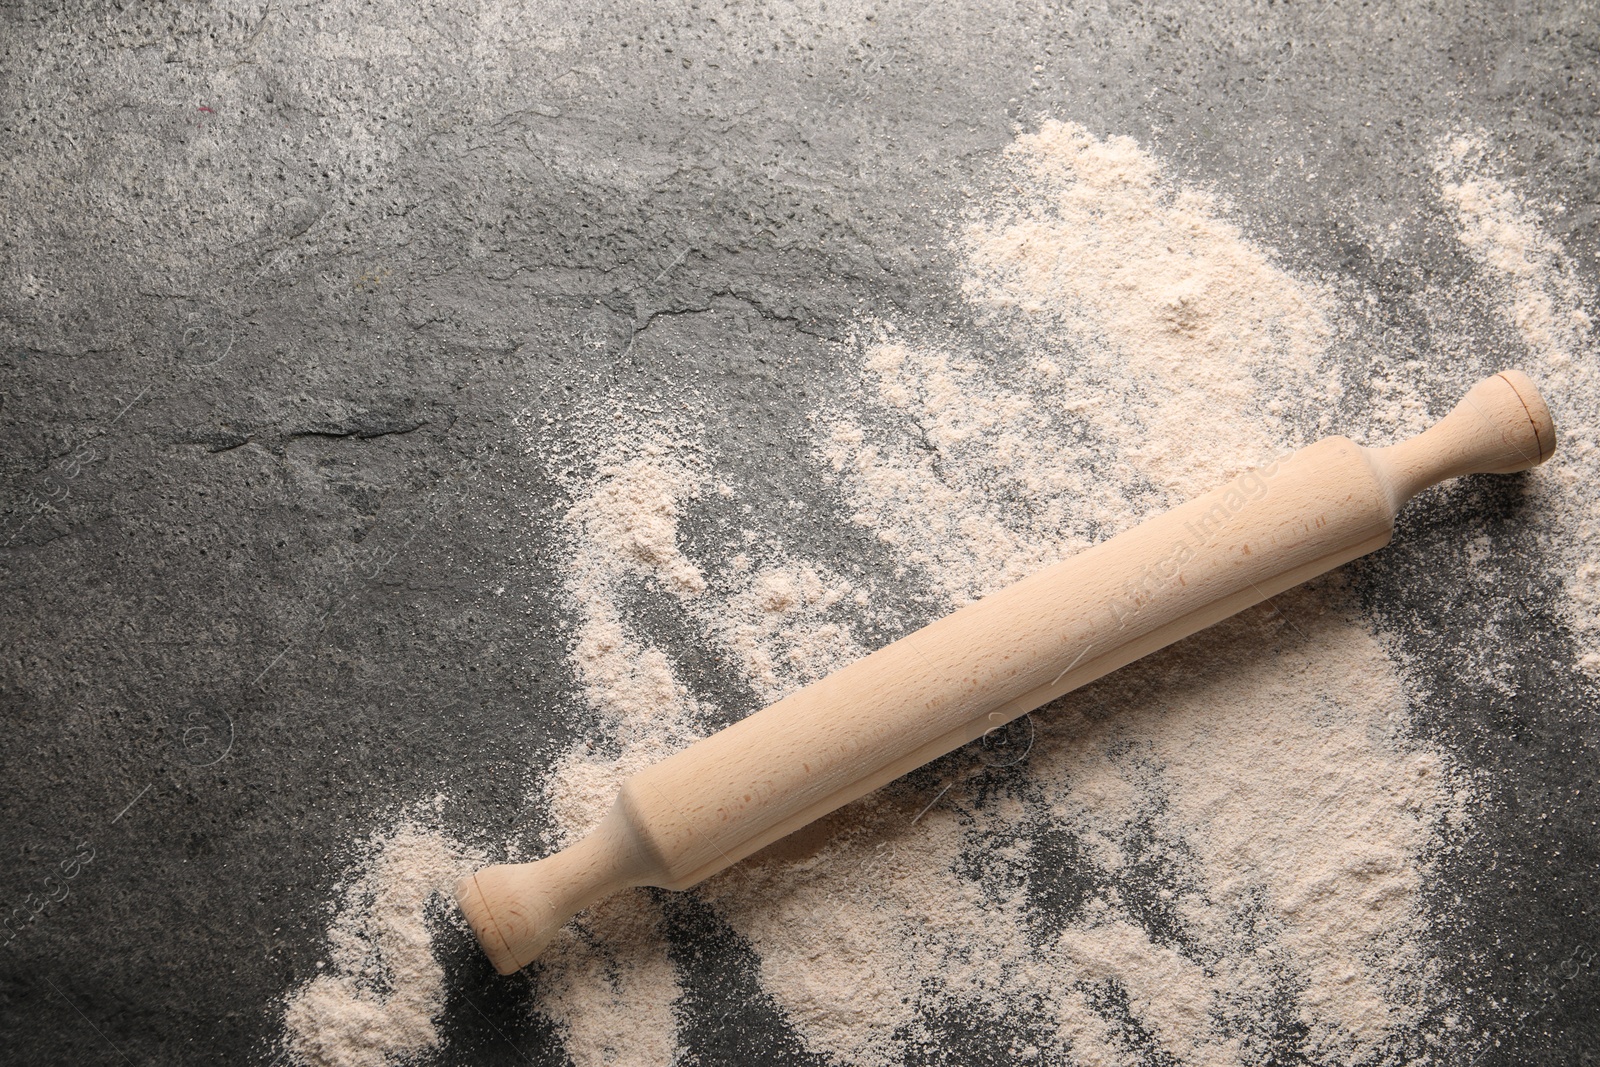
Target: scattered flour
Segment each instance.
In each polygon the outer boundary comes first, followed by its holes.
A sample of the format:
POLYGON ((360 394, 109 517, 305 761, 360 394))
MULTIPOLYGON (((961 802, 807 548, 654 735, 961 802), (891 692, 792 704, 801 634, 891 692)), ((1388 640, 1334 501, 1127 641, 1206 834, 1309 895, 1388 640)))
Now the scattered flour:
POLYGON ((917 566, 952 605, 959 605, 1025 576, 1094 542, 1089 531, 1112 526, 1127 518, 1118 501, 1105 499, 1093 470, 1061 447, 1062 426, 1048 407, 1030 395, 997 387, 974 362, 934 350, 885 341, 870 348, 864 361, 868 384, 857 410, 824 413, 818 420, 827 436, 821 452, 834 471, 845 475, 844 490, 855 512, 851 520, 874 530, 906 564, 917 566), (940 465, 959 464, 964 477, 945 477, 940 465), (1060 457, 1064 463, 1039 463, 1038 456, 1060 457))
POLYGON ((436 797, 431 813, 419 807, 388 830, 377 832, 357 851, 364 856, 342 894, 327 933, 331 970, 305 983, 290 996, 284 1013, 288 1051, 295 1061, 322 1067, 378 1067, 399 1057, 415 1056, 438 1046, 436 1019, 444 1004, 445 973, 434 955, 425 912, 437 896, 453 906, 452 888, 455 879, 485 863, 484 855, 427 826, 437 821, 444 799, 436 797))
POLYGON ((1352 1061, 1381 1056, 1387 1037, 1421 1021, 1415 1001, 1431 992, 1417 928, 1417 892, 1440 817, 1460 810, 1436 755, 1411 748, 1399 734, 1406 705, 1392 666, 1361 628, 1306 594, 1279 613, 1259 610, 1164 655, 1127 692, 1106 684, 1039 718, 1039 732, 1016 792, 978 806, 960 789, 924 813, 929 796, 893 787, 705 885, 701 890, 758 951, 764 985, 814 1049, 851 1063, 900 1063, 910 1046, 932 1042, 939 1013, 1030 1025, 1033 1043, 1079 1062, 1138 1063, 1142 1056, 1123 1046, 1131 1020, 1181 1063, 1243 1063, 1242 1044, 1270 1042, 1277 1008, 1292 1002, 1318 1056, 1352 1061), (1098 890, 1063 915, 1042 906, 1023 888, 1067 838, 1077 841, 1077 873, 1098 890), (1166 894, 1171 927, 1145 923, 1151 884, 1166 894))
MULTIPOLYGON (((702 736, 708 709, 680 682, 666 653, 639 632, 625 605, 628 582, 651 582, 685 600, 700 598, 708 586, 701 570, 684 555, 678 543, 678 520, 686 500, 700 491, 703 478, 680 458, 685 451, 660 437, 625 436, 602 457, 592 481, 578 495, 564 522, 569 551, 564 587, 579 622, 571 650, 574 673, 594 719, 587 735, 558 757, 534 790, 548 817, 543 852, 568 845, 601 820, 626 777, 702 736)), ((644 890, 627 890, 581 916, 558 935, 541 963, 539 1010, 554 1022, 576 1067, 606 1064, 672 1064, 678 1056, 674 1007, 681 990, 659 930, 660 912, 644 890)))
MULTIPOLYGON (((1127 699, 1092 732, 1070 714, 1060 738, 1047 729, 1028 761, 1030 781, 1045 794, 1068 796, 1086 768, 1096 803, 1011 799, 977 808, 959 791, 940 806, 893 788, 834 817, 813 833, 721 875, 701 891, 758 952, 763 983, 813 1049, 852 1063, 896 1063, 956 1005, 998 1021, 1033 1003, 1039 1035, 1055 1034, 1085 1060, 1132 1062, 1125 1031, 1131 1021, 1184 1063, 1236 1063, 1272 1005, 1291 1002, 1317 1056, 1380 1058, 1390 1038, 1422 1023, 1431 999, 1416 898, 1427 856, 1445 819, 1459 811, 1438 758, 1405 741, 1406 697, 1382 648, 1349 611, 1303 593, 1294 599, 1297 630, 1276 636, 1296 652, 1241 668, 1235 661, 1264 635, 1237 622, 1184 645, 1216 680, 1127 699), (1074 833, 1105 866, 1109 889, 1044 939, 1025 892, 1001 897, 964 862, 1006 843, 1019 870, 1042 860, 1041 847, 1018 829, 1032 824, 1054 837, 1074 833), (1189 887, 1172 907, 1189 951, 1175 949, 1118 901, 1146 881, 1153 853, 1189 887), (1127 851, 1154 820, 1162 833, 1137 864, 1127 851), (1343 692, 1337 707, 1320 694, 1343 692)), ((1006 313, 1050 317, 1123 381, 1122 407, 1158 412, 1102 442, 1085 442, 1107 425, 1084 415, 1086 398, 1057 389, 1007 390, 978 360, 887 336, 865 349, 863 389, 853 406, 822 413, 819 455, 840 478, 858 522, 878 531, 955 606, 1233 470, 1240 459, 1281 452, 1293 435, 1276 416, 1195 438, 1195 422, 1228 404, 1248 410, 1271 391, 1192 336, 1207 308, 1176 320, 1160 299, 1057 307, 1041 292, 1013 301, 1008 287, 1041 275, 1015 251, 1001 271, 974 253, 974 291, 1006 313), (1169 359, 1124 361, 1107 336, 1132 346, 1161 335, 1169 359)), ((1105 146, 1077 136, 1041 139, 1034 149, 1086 158, 1086 166, 1131 176, 1138 213, 1158 215, 1154 232, 1206 232, 1205 286, 1167 279, 1187 291, 1251 292, 1237 328, 1282 391, 1315 398, 1330 388, 1317 375, 1322 318, 1311 294, 1212 217, 1206 200, 1166 189, 1131 141, 1105 146)), ((779 602, 756 593, 723 601, 715 614, 746 619, 779 602)), ((968 232, 977 250, 1006 245, 1006 230, 980 217, 968 232)), ((1059 386, 1060 371, 1042 362, 1021 371, 1026 382, 1059 386)), ((1067 160, 1033 168, 1049 181, 1077 181, 1067 160)), ((1093 213, 1054 220, 1064 232, 1094 231, 1093 213)), ((1076 201, 1036 191, 1065 213, 1076 201)))
POLYGON ((734 656, 743 675, 769 703, 804 684, 870 652, 856 641, 847 622, 836 616, 839 604, 864 605, 849 581, 820 564, 802 561, 782 561, 752 571, 730 564, 719 583, 728 591, 713 612, 698 612, 697 617, 708 638, 734 656))
POLYGON ((1560 440, 1560 457, 1534 482, 1542 499, 1528 513, 1545 524, 1541 540, 1548 556, 1562 565, 1569 621, 1583 650, 1578 663, 1591 674, 1600 677, 1600 496, 1593 487, 1600 482, 1600 379, 1587 349, 1593 341, 1593 323, 1569 257, 1514 186, 1500 176, 1484 137, 1459 137, 1442 148, 1435 163, 1445 203, 1454 214, 1460 240, 1486 274, 1487 301, 1514 330, 1525 348, 1516 362, 1534 377, 1552 410, 1560 440))
MULTIPOLYGON (((1009 1059, 1129 1065, 1161 1060, 1201 1067, 1260 1062, 1281 1045, 1318 1063, 1388 1061, 1405 1039, 1438 1045, 1451 996, 1429 969, 1420 892, 1432 858, 1463 817, 1466 792, 1441 756, 1408 737, 1408 696, 1393 663, 1332 578, 1225 622, 1034 715, 1024 758, 994 764, 969 752, 940 764, 941 784, 914 775, 846 808, 710 880, 697 891, 756 951, 761 984, 809 1048, 843 1064, 885 1067, 932 1052, 950 1020, 1016 1034, 1009 1059)), ((1136 143, 1050 122, 1007 153, 1005 196, 972 212, 963 234, 970 300, 1031 359, 1019 365, 876 323, 862 348, 860 390, 817 412, 816 458, 850 503, 849 520, 894 546, 908 578, 953 608, 1325 430, 1320 412, 1339 394, 1324 351, 1331 298, 1279 268, 1231 224, 1211 197, 1172 183, 1136 143)), ((633 607, 639 589, 663 595, 763 700, 778 697, 864 652, 851 620, 872 619, 878 597, 776 542, 760 560, 684 543, 679 527, 707 494, 716 457, 661 429, 622 422, 572 491, 563 582, 576 624, 569 657, 587 707, 587 734, 540 771, 534 795, 548 819, 538 851, 558 848, 599 820, 624 776, 708 731, 719 713, 683 681, 663 639, 633 607)), ((681 1062, 679 985, 650 895, 635 891, 579 917, 539 965, 532 1008, 553 1020, 575 1065, 681 1062)), ((430 1048, 441 979, 424 975, 407 1024, 366 1033, 302 1005, 344 986, 307 986, 290 1005, 291 1047, 311 1063, 386 1063, 430 1048)), ((390 952, 355 900, 329 931, 335 958, 365 935, 383 960, 390 952)), ((350 1002, 369 1004, 379 988, 358 972, 350 1002)), ((422 926, 410 954, 432 960, 422 926)))
POLYGON ((1104 397, 1145 432, 1118 445, 1157 486, 1186 499, 1264 459, 1256 450, 1236 450, 1239 433, 1257 440, 1295 440, 1294 426, 1283 417, 1294 406, 1320 412, 1339 392, 1335 375, 1315 376, 1328 330, 1324 297, 1314 286, 1277 269, 1268 253, 1247 241, 1210 194, 1166 180, 1156 159, 1127 137, 1099 139, 1078 124, 1046 120, 1038 132, 1020 136, 1006 151, 1007 194, 979 211, 965 235, 969 262, 968 295, 980 305, 1020 312, 1036 332, 1074 337, 1077 359, 1113 382, 1128 374, 1162 383, 1158 390, 1112 388, 1104 397), (1185 442, 1176 453, 1164 448, 1173 441, 1185 442))

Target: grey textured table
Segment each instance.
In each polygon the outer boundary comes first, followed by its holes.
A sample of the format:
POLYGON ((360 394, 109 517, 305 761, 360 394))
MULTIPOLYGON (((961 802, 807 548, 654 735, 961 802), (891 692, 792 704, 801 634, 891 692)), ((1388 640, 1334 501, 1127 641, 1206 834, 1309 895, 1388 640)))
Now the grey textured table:
MULTIPOLYGON (((1462 271, 1460 251, 1422 243, 1376 255, 1337 205, 1365 204, 1377 225, 1427 199, 1429 145, 1451 130, 1488 129, 1526 189, 1569 210, 1555 218, 1592 294, 1600 223, 1600 10, 1593 4, 1255 5, 820 4, 771 19, 761 6, 568 5, 513 19, 493 3, 422 2, 404 14, 352 3, 0 3, 0 455, 8 540, 0 552, 3 902, 11 910, 81 846, 94 852, 63 903, 21 929, 0 958, 3 1057, 8 1063, 244 1063, 269 1059, 282 995, 314 970, 322 949, 320 907, 369 818, 441 787, 472 802, 491 831, 522 805, 523 754, 566 730, 557 712, 572 694, 543 530, 563 500, 529 470, 513 416, 560 412, 595 381, 656 394, 694 388, 743 481, 786 501, 810 406, 836 385, 828 347, 864 316, 942 318, 958 307, 939 207, 951 207, 1023 124, 1046 112, 1154 145, 1179 173, 1248 206, 1248 232, 1306 267, 1399 294, 1462 271), (534 600, 495 597, 510 575, 534 600), (393 561, 368 581, 362 552, 393 561)), ((1510 630, 1499 598, 1429 568, 1430 549, 1470 522, 1504 534, 1519 522, 1515 489, 1484 487, 1465 514, 1425 508, 1409 516, 1393 551, 1351 569, 1370 611, 1399 611, 1433 694, 1423 725, 1436 742, 1496 783, 1478 824, 1493 870, 1447 860, 1442 876, 1470 921, 1444 971, 1475 998, 1529 1009, 1482 1064, 1595 1063, 1600 980, 1591 968, 1548 997, 1529 983, 1541 963, 1599 943, 1595 689, 1573 673, 1546 576, 1520 575, 1510 630), (1464 689, 1447 665, 1495 617, 1515 636, 1515 698, 1464 689)), ((668 909, 687 990, 688 1050, 698 1063, 811 1062, 754 982, 748 948, 688 898, 668 909)), ((464 943, 451 949, 451 1000, 441 1063, 563 1062, 559 1045, 464 943)), ((769 516, 822 558, 855 552, 832 525, 806 526, 774 503, 769 516)), ((928 1059, 982 1063, 1005 1055, 971 1033, 928 1059)))

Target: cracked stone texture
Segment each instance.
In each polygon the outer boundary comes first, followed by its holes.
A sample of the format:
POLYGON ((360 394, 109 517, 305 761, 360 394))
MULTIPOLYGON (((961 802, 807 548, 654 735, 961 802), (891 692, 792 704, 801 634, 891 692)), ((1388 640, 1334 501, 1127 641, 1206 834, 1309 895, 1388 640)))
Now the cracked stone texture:
MULTIPOLYGON (((0 454, 7 541, 1 555, 4 905, 17 908, 80 846, 94 851, 66 898, 8 942, 0 969, 6 1060, 19 1063, 244 1063, 270 1060, 280 998, 317 968, 324 905, 352 841, 416 797, 450 790, 502 838, 521 803, 526 754, 567 737, 572 690, 549 550, 564 498, 527 457, 517 418, 561 415, 597 394, 693 398, 757 510, 743 522, 781 524, 800 551, 888 567, 881 546, 851 543, 823 490, 793 483, 811 405, 840 385, 836 342, 863 319, 959 320, 949 222, 1021 122, 1046 113, 1150 144, 1177 174, 1249 207, 1240 223, 1304 271, 1358 281, 1397 298, 1466 269, 1461 251, 1426 239, 1379 253, 1369 237, 1433 204, 1428 152, 1448 132, 1483 128, 1532 197, 1567 209, 1548 218, 1593 293, 1600 225, 1596 4, 1193 4, 879 3, 518 5, 504 2, 10 3, 0 3, 0 454)), ((1458 587, 1429 561, 1470 522, 1517 537, 1516 492, 1486 489, 1409 515, 1392 550, 1350 570, 1375 619, 1406 633, 1430 688, 1422 729, 1493 784, 1472 866, 1445 872, 1463 928, 1440 959, 1467 1006, 1523 1014, 1477 1064, 1596 1063, 1600 984, 1592 970, 1548 996, 1530 991, 1540 965, 1599 942, 1595 694, 1575 675, 1548 579, 1515 572, 1515 698, 1466 688, 1448 666, 1502 604, 1458 587)), ((688 1047, 699 1063, 810 1062, 786 1024, 755 992, 748 949, 702 905, 686 897, 667 908, 673 955, 685 975, 688 1047)), ((558 1041, 465 945, 452 945, 445 1063, 562 1062, 558 1041)), ((1005 1044, 952 1023, 943 1062, 1003 1062, 1005 1044)))

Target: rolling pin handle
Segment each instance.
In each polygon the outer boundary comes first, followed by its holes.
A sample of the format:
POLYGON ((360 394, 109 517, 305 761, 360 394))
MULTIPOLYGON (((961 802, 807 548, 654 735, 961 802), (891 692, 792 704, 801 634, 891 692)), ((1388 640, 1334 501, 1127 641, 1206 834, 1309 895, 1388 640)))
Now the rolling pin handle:
POLYGON ((1548 408, 1532 381, 1520 371, 1508 370, 1477 382, 1445 418, 1418 436, 1392 446, 1365 449, 1369 463, 1388 491, 1392 515, 1417 493, 1440 482, 1466 474, 1507 474, 1529 469, 1547 460, 1554 451, 1556 440, 1554 424, 1548 408))
POLYGON ((587 835, 569 847, 535 862, 492 865, 457 880, 455 895, 466 919, 496 970, 503 975, 513 973, 539 957, 559 929, 582 910, 624 888, 647 883, 655 867, 619 804, 587 835))

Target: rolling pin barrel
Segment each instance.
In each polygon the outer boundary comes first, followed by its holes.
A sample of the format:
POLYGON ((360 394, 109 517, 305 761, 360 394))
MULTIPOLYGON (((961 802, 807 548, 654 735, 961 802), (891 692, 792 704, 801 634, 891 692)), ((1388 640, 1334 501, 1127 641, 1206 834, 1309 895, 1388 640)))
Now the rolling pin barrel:
POLYGON ((1555 448, 1550 412, 1526 376, 1511 370, 1479 382, 1445 419, 1418 437, 1394 446, 1369 450, 1339 436, 1318 441, 930 624, 627 779, 610 812, 592 832, 569 848, 534 863, 493 865, 459 881, 456 896, 496 970, 508 974, 534 960, 564 922, 593 902, 630 884, 685 889, 828 812, 1083 684, 1325 571, 1388 544, 1398 510, 1414 495, 1436 482, 1468 473, 1510 473, 1542 463, 1555 448))

